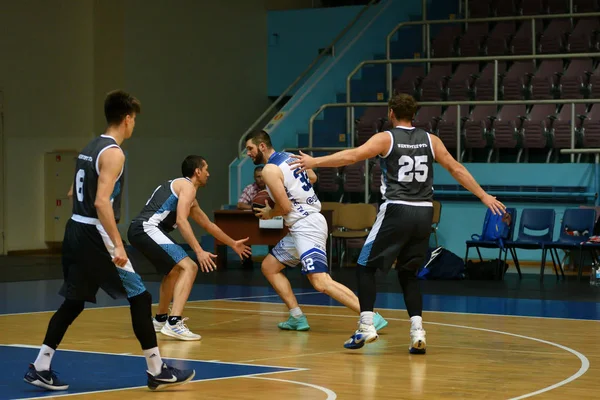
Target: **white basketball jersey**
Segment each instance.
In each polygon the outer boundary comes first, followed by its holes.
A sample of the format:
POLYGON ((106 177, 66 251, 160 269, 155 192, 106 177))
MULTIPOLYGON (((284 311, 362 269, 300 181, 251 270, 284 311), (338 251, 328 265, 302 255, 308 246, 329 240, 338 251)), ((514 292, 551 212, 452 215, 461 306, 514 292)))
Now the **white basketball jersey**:
MULTIPOLYGON (((289 199, 292 204, 292 209, 287 215, 283 216, 286 225, 291 226, 296 222, 314 213, 319 213, 321 209, 321 205, 320 201, 315 193, 306 171, 300 172, 296 169, 290 168, 289 164, 296 159, 291 158, 291 153, 276 152, 269 158, 268 163, 276 165, 280 168, 283 174, 285 190, 289 199)), ((272 193, 267 186, 268 194, 274 200, 272 193)))

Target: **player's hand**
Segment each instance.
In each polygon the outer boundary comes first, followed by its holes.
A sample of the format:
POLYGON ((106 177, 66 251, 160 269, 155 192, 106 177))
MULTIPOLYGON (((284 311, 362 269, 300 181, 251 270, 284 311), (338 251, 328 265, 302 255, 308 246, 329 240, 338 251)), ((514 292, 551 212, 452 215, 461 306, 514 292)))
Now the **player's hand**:
POLYGON ((266 220, 271 219, 272 219, 271 212, 272 208, 269 205, 268 200, 265 200, 265 207, 261 208, 262 207, 255 207, 253 210, 256 216, 260 219, 266 220))
POLYGON ((115 247, 115 254, 112 260, 114 264, 121 268, 125 267, 128 261, 128 257, 126 252, 124 248, 124 246, 120 245, 122 246, 115 247))
POLYGON ((236 241, 234 243, 231 247, 242 260, 246 257, 250 257, 252 253, 251 251, 251 247, 250 247, 244 244, 249 240, 249 236, 247 238, 236 241))
POLYGON ((496 199, 496 197, 486 194, 481 200, 493 213, 494 214, 502 214, 506 211, 506 207, 503 203, 496 199))
POLYGON ((217 257, 217 255, 202 250, 196 253, 198 260, 199 265, 202 272, 211 272, 217 269, 217 267, 213 259, 217 257))
POLYGON ((289 164, 291 169, 300 168, 300 172, 304 171, 308 169, 313 169, 316 167, 316 163, 315 158, 303 153, 302 151, 299 151, 300 155, 291 155, 291 158, 297 159, 289 164))

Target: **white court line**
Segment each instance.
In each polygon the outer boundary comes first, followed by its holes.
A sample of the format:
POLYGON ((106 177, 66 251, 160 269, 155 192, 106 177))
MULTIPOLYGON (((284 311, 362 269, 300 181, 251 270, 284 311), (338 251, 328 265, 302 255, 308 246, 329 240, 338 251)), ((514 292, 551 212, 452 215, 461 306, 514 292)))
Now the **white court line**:
MULTIPOLYGON (((576 373, 565 379, 557 383, 534 392, 528 393, 509 400, 518 400, 523 399, 547 392, 569 383, 577 379, 587 372, 590 366, 589 360, 582 354, 568 347, 552 342, 532 337, 496 330, 459 325, 435 322, 425 322, 427 324, 451 327, 499 334, 529 340, 548 345, 553 346, 568 352, 576 356, 581 361, 581 367, 576 373)), ((288 314, 284 311, 235 309, 228 308, 224 309, 216 307, 192 307, 189 308, 230 311, 278 314, 283 313, 288 314)), ((310 316, 339 317, 344 318, 358 318, 354 315, 326 314, 318 313, 305 313, 305 315, 310 316)), ((391 321, 407 321, 406 319, 394 318, 385 318, 391 321)), ((319 307, 330 307, 328 306, 316 306, 319 307)))
POLYGON ((250 377, 253 379, 258 379, 274 381, 289 383, 311 387, 324 392, 327 396, 326 400, 333 400, 337 399, 336 393, 331 390, 324 387, 308 383, 295 381, 263 377, 250 377))
MULTIPOLYGON (((600 323, 600 320, 560 317, 531 316, 523 315, 499 314, 493 314, 473 312, 436 311, 423 309, 423 312, 428 313, 442 314, 459 315, 500 317, 517 318, 540 319, 559 320, 580 321, 600 323)), ((252 301, 243 301, 241 297, 240 300, 232 299, 213 299, 216 301, 230 301, 233 303, 245 303, 280 304, 284 304, 284 303, 252 301)), ((300 306, 308 306, 340 308, 346 308, 345 306, 335 305, 322 305, 303 303, 299 303, 300 306)), ((406 309, 398 308, 386 308, 376 307, 377 310, 396 311, 406 311, 406 309)), ((308 292, 303 294, 317 294, 321 292, 308 292)), ((472 297, 470 296, 451 296, 454 297, 472 297)), ((529 299, 520 299, 524 301, 529 299)), ((553 300, 557 302, 562 300, 553 300)), ((396 293, 399 295, 402 293, 396 293)), ((565 302, 569 302, 567 299, 565 302)), ((385 292, 389 294, 390 292, 385 292)))

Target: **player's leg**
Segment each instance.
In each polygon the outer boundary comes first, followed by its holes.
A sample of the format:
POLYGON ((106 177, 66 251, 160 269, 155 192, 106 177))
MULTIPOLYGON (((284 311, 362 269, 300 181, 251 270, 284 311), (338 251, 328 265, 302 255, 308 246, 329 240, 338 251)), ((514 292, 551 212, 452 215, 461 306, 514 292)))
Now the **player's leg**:
POLYGON ((379 269, 387 272, 396 258, 402 245, 403 237, 398 231, 399 222, 401 218, 397 205, 385 203, 381 205, 375 223, 368 236, 359 256, 357 268, 357 274, 358 294, 360 306, 360 318, 358 328, 352 336, 344 343, 344 347, 351 349, 363 348, 364 344, 373 342, 378 339, 377 328, 380 319, 374 311, 376 296, 376 286, 375 273, 379 269))
POLYGON ((167 233, 154 226, 146 225, 142 222, 133 222, 128 232, 128 238, 131 244, 151 262, 158 272, 165 274, 160 287, 159 308, 152 321, 155 330, 169 336, 182 340, 200 340, 201 336, 190 331, 182 316, 184 307, 187 301, 197 274, 198 266, 187 254, 167 233), (170 316, 167 315, 169 303, 173 302, 170 316))
POLYGON ((29 367, 23 380, 29 384, 50 390, 67 390, 69 385, 61 381, 51 367, 52 360, 56 350, 61 342, 69 327, 84 309, 84 300, 95 302, 95 294, 98 287, 90 283, 86 283, 85 266, 78 267, 76 250, 79 245, 78 240, 80 228, 74 221, 68 220, 63 243, 62 257, 64 282, 59 294, 64 296, 65 300, 52 317, 49 322, 43 343, 36 359, 29 367))
POLYGON ((283 330, 294 330, 305 331, 310 329, 307 320, 299 306, 288 279, 282 272, 285 266, 296 266, 299 262, 293 239, 289 233, 274 247, 263 261, 261 266, 261 270, 263 274, 284 302, 290 311, 290 315, 287 321, 279 323, 278 327, 283 330))
POLYGON ((148 387, 153 390, 160 389, 164 387, 187 383, 196 375, 194 370, 180 370, 164 363, 160 355, 156 335, 152 321, 152 298, 142 281, 140 275, 136 273, 133 267, 132 254, 128 252, 128 261, 124 267, 118 267, 112 263, 112 256, 114 252, 114 245, 101 225, 96 225, 97 233, 105 248, 105 254, 98 254, 97 260, 103 264, 97 266, 96 270, 98 274, 97 280, 101 288, 113 298, 121 298, 126 297, 130 304, 130 312, 134 333, 142 349, 148 367, 147 371, 148 387))
POLYGON ((399 282, 402 288, 404 299, 411 322, 411 327, 410 331, 411 343, 409 351, 414 354, 423 354, 426 350, 426 333, 422 325, 422 316, 423 304, 420 284, 416 276, 419 268, 423 265, 429 244, 431 220, 433 215, 433 208, 429 207, 407 207, 405 220, 408 226, 413 226, 411 239, 402 250, 398 257, 396 266, 399 282))

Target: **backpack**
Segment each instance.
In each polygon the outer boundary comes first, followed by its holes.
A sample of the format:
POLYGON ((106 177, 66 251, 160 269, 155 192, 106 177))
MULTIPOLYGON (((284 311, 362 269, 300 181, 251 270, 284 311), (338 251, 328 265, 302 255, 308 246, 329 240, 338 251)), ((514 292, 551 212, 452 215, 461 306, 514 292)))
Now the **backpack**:
POLYGON ((483 225, 482 234, 480 235, 473 234, 471 237, 473 240, 498 242, 499 245, 502 249, 504 246, 504 240, 508 239, 510 232, 512 217, 512 213, 508 209, 502 214, 493 214, 489 208, 486 213, 483 225))
POLYGON ((503 276, 506 272, 509 264, 502 260, 495 259, 486 261, 476 262, 471 260, 467 260, 465 278, 471 280, 502 280, 503 276))
POLYGON ((441 247, 436 247, 438 248, 428 250, 428 257, 425 258, 426 262, 420 269, 417 275, 417 279, 428 280, 453 280, 464 279, 465 275, 465 265, 463 259, 459 257, 455 254, 441 247))

